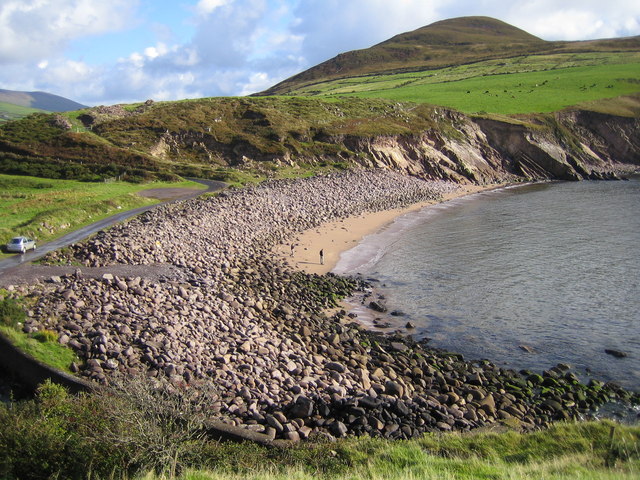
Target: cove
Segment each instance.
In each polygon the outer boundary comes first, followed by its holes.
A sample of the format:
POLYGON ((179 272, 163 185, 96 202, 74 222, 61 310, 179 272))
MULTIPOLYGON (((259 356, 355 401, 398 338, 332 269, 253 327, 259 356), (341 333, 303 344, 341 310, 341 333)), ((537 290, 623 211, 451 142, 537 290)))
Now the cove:
MULTIPOLYGON (((375 279, 374 288, 382 295, 389 311, 401 311, 405 316, 384 318, 393 325, 389 330, 402 329, 409 320, 417 328, 405 331, 417 339, 429 337, 431 346, 461 353, 469 360, 488 359, 508 368, 541 371, 560 363, 567 363, 587 378, 612 381, 636 391, 640 389, 640 179, 636 176, 627 181, 617 182, 592 181, 536 184, 501 189, 469 196, 433 206, 400 218, 382 232, 366 237, 356 248, 344 253, 333 272, 344 274, 359 274, 375 279), (627 354, 624 358, 611 357, 605 350, 617 350, 627 354)), ((356 312, 366 320, 375 312, 356 312)))

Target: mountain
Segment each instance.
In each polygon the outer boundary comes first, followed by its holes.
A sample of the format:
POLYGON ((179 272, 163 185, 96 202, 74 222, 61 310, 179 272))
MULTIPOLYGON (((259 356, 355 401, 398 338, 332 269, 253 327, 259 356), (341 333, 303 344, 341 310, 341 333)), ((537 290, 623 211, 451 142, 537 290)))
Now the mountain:
POLYGON ((551 42, 543 40, 522 30, 497 19, 486 17, 473 16, 443 20, 410 32, 402 33, 369 48, 342 53, 335 57, 296 75, 256 95, 284 95, 308 86, 337 79, 394 73, 431 70, 456 65, 469 64, 493 59, 510 58, 524 55, 591 52, 614 52, 630 50, 640 50, 640 37, 572 42, 551 42))
POLYGON ((16 91, 0 89, 0 102, 16 105, 33 109, 49 111, 50 112, 63 112, 77 110, 86 108, 86 106, 66 98, 56 95, 44 92, 30 92, 16 91))
POLYGON ((472 182, 597 178, 604 172, 640 168, 640 85, 636 79, 640 58, 640 37, 582 42, 547 42, 498 20, 482 17, 464 17, 440 22, 396 36, 369 49, 346 53, 284 82, 269 91, 283 96, 218 98, 94 107, 78 113, 36 114, 0 126, 0 172, 56 178, 95 180, 118 178, 134 181, 173 178, 177 175, 238 182, 351 167, 387 167, 425 178, 472 182), (466 102, 458 106, 450 100, 466 102))

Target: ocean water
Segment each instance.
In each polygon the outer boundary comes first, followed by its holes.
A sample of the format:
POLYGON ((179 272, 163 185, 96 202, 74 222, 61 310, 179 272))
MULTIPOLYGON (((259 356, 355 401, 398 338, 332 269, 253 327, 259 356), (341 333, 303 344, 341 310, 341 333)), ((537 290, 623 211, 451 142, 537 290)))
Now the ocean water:
MULTIPOLYGON (((383 319, 392 323, 390 330, 401 329, 417 338, 429 338, 432 346, 460 353, 470 360, 486 359, 508 368, 542 371, 560 363, 570 364, 583 377, 615 382, 636 391, 640 390, 640 176, 624 182, 580 182, 535 184, 494 190, 443 203, 400 218, 381 232, 367 237, 356 248, 344 253, 334 271, 349 274, 359 273, 375 280, 375 293, 384 295, 388 311, 399 310, 406 315, 400 317, 388 316, 383 319), (625 358, 616 358, 604 352, 607 348, 627 353, 625 358), (417 327, 410 330, 403 328, 409 320, 417 327)), ((355 311, 365 323, 378 316, 364 307, 355 311)))

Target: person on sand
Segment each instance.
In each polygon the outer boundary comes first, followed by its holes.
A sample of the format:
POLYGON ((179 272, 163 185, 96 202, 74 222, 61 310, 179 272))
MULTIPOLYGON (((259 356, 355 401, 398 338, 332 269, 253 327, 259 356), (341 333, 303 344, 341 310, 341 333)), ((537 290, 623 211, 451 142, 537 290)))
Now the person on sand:
POLYGON ((294 256, 295 246, 292 242, 290 249, 290 256, 292 257, 294 256))
POLYGON ((320 259, 320 264, 323 265, 324 265, 324 252, 322 248, 319 253, 320 259))

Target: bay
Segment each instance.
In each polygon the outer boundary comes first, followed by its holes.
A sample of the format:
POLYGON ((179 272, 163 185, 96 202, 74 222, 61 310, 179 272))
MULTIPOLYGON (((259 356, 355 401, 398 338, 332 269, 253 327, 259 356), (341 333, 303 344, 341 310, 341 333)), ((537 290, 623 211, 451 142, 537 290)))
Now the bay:
MULTIPOLYGON (((389 311, 402 311, 405 316, 384 318, 393 324, 390 330, 403 329, 408 320, 417 328, 404 331, 418 338, 430 338, 430 345, 460 353, 470 360, 486 359, 509 368, 542 371, 560 363, 567 363, 586 377, 615 382, 627 388, 640 391, 640 177, 632 177, 629 181, 549 183, 504 188, 443 203, 400 218, 383 231, 365 238, 362 243, 342 256, 334 272, 346 274, 358 273, 377 279, 376 291, 384 296, 389 311), (620 359, 608 354, 604 350, 617 350, 628 355, 620 359)), ((366 321, 372 318, 371 312, 361 309, 357 313, 366 321)))

